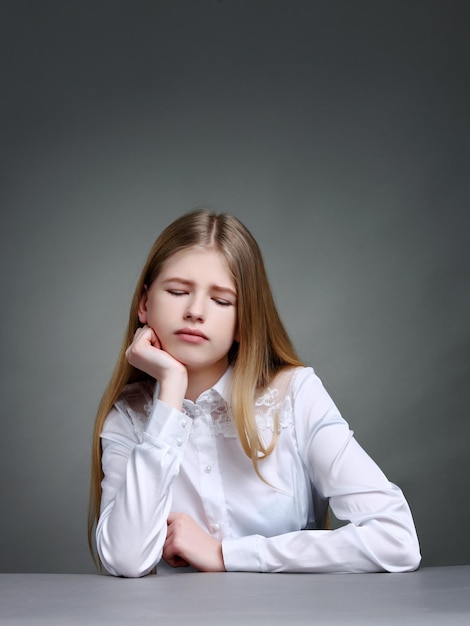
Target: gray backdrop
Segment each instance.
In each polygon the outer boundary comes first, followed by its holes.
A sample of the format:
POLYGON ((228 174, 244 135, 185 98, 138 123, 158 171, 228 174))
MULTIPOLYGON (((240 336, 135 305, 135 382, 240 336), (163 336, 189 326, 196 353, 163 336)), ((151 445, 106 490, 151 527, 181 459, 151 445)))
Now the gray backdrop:
POLYGON ((117 355, 134 284, 150 245, 160 230, 181 213, 203 203, 240 216, 262 245, 279 310, 305 362, 314 366, 361 442, 390 478, 405 490, 416 519, 425 565, 469 563, 469 266, 469 3, 456 0, 390 1, 215 0, 31 2, 7 0, 0 5, 2 164, 1 199, 2 306, 1 311, 1 570, 13 572, 92 572, 85 533, 89 474, 89 449, 95 410, 117 355))

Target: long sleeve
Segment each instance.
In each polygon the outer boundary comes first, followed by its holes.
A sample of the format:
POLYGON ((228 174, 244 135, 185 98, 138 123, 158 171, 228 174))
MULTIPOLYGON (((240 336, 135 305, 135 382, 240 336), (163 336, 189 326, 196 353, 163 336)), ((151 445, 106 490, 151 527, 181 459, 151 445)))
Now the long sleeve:
POLYGON ((171 505, 171 485, 179 471, 192 423, 185 415, 157 400, 153 404, 147 423, 137 428, 130 415, 126 415, 115 406, 108 416, 101 435, 103 472, 101 512, 96 531, 97 548, 103 565, 111 574, 132 577, 143 576, 151 570, 160 559, 166 535, 167 520, 171 505))
POLYGON ((389 481, 375 463, 359 445, 318 378, 309 367, 298 376, 293 394, 296 435, 299 451, 311 483, 322 498, 328 499, 336 518, 350 522, 335 531, 302 530, 271 537, 254 535, 223 541, 223 552, 226 570, 276 572, 365 572, 382 571, 397 572, 414 570, 419 566, 420 558, 418 540, 409 507, 400 489, 389 481))

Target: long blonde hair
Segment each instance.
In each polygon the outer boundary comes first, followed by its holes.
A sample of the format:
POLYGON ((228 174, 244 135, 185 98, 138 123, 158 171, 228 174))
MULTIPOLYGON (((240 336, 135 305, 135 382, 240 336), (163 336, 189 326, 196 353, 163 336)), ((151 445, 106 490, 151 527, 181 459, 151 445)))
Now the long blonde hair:
POLYGON ((147 374, 131 366, 124 354, 140 324, 138 318, 138 307, 145 285, 150 286, 159 274, 165 261, 178 251, 197 246, 203 246, 217 251, 224 256, 235 283, 237 295, 238 335, 229 353, 229 361, 233 366, 231 393, 231 408, 244 451, 252 460, 255 470, 259 475, 258 462, 273 451, 276 441, 275 435, 269 446, 264 445, 257 428, 253 408, 254 395, 268 385, 276 374, 285 367, 302 365, 277 312, 269 284, 261 251, 256 241, 244 225, 236 218, 227 214, 218 214, 206 209, 198 209, 180 217, 168 226, 155 241, 142 271, 133 296, 127 329, 115 369, 99 405, 95 422, 92 446, 91 475, 88 526, 88 539, 91 551, 94 555, 92 534, 100 512, 102 471, 100 435, 106 418, 126 383, 150 378, 147 374))

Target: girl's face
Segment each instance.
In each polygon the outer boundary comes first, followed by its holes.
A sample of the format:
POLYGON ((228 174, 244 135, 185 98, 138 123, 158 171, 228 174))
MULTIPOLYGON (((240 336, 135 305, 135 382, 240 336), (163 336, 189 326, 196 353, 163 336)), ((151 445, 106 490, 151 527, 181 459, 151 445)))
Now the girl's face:
POLYGON ((235 284, 223 256, 218 252, 202 248, 193 248, 176 253, 166 261, 159 275, 143 295, 140 303, 139 318, 141 322, 152 327, 159 339, 162 348, 187 367, 188 372, 205 369, 215 381, 222 375, 228 365, 228 353, 236 336, 237 320, 237 296, 235 284))

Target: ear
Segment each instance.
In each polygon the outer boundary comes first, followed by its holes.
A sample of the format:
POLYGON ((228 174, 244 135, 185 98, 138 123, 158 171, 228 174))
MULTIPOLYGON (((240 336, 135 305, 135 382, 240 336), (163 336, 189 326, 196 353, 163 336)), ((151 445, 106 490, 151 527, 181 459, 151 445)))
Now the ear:
POLYGON ((147 308, 148 294, 147 287, 148 286, 144 285, 144 289, 139 303, 138 316, 140 323, 145 324, 147 323, 147 308))

